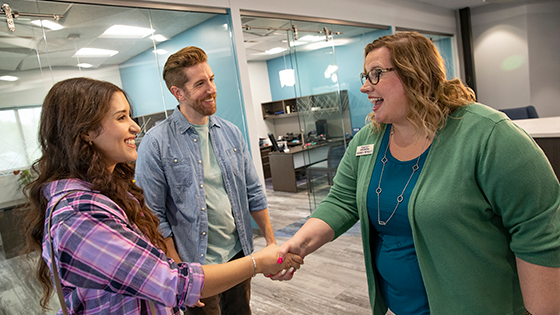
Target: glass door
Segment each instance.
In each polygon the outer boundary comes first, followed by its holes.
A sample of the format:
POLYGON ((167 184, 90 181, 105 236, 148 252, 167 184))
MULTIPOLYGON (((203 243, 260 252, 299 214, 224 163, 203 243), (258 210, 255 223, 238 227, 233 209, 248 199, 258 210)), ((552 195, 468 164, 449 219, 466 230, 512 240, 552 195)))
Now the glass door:
POLYGON ((283 147, 288 149, 285 155, 267 152, 266 144, 261 149, 265 177, 271 176, 265 181, 268 189, 297 193, 308 192, 310 208, 312 212, 329 192, 339 162, 349 140, 364 124, 366 115, 371 112, 371 103, 359 91, 361 86, 359 76, 363 69, 363 49, 366 44, 381 36, 391 32, 390 27, 347 25, 263 17, 243 16, 244 36, 254 103, 261 104, 263 121, 259 128, 259 134, 265 144, 267 132, 283 147))
POLYGON ((335 45, 341 45, 341 32, 336 30, 337 26, 331 24, 297 21, 291 21, 293 31, 289 33, 290 54, 292 63, 297 70, 295 90, 299 126, 303 140, 302 148, 303 166, 302 170, 305 174, 305 182, 309 197, 310 209, 313 210, 328 193, 339 161, 345 151, 346 143, 345 139, 350 137, 351 131, 347 92, 341 90, 338 78, 338 69, 335 45))

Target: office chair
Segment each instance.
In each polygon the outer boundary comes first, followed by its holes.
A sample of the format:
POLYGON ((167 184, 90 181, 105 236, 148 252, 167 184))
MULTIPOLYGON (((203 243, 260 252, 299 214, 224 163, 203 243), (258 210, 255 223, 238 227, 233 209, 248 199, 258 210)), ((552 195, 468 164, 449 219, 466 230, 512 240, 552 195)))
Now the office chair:
POLYGON ((503 109, 499 110, 503 112, 512 120, 521 119, 538 118, 540 118, 539 117, 534 106, 530 105, 528 106, 515 108, 503 109))
POLYGON ((327 175, 327 180, 329 185, 333 185, 333 179, 336 173, 337 168, 344 154, 346 149, 344 145, 338 146, 331 146, 328 152, 327 159, 323 161, 307 166, 306 173, 309 193, 313 191, 312 186, 312 177, 313 173, 321 173, 327 175))

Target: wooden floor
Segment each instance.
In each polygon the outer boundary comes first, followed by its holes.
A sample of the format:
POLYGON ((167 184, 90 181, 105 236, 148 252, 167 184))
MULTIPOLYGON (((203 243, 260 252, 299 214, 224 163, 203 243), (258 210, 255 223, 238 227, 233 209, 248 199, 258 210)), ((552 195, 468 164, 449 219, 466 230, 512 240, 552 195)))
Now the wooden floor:
MULTIPOLYGON (((342 314, 346 315, 359 314, 371 314, 367 291, 367 287, 359 229, 355 226, 337 240, 326 245, 314 253, 305 258, 305 263, 291 281, 283 282, 273 281, 261 275, 253 278, 251 304, 254 315, 272 314, 276 315, 319 314, 342 314)), ((0 240, 0 315, 56 314, 56 311, 42 313, 39 306, 41 287, 34 278, 28 277, 21 256, 6 257, 1 239, 0 240)), ((267 190, 269 213, 278 244, 283 243, 296 232, 310 214, 310 199, 306 190, 303 186, 298 193, 286 193, 267 190)), ((263 238, 255 237, 256 251, 262 248, 266 245, 263 238)), ((57 299, 53 296, 51 306, 58 305, 57 299)), ((320 196, 321 190, 316 188, 315 197, 320 196)), ((311 198, 311 205, 318 201, 311 198)))

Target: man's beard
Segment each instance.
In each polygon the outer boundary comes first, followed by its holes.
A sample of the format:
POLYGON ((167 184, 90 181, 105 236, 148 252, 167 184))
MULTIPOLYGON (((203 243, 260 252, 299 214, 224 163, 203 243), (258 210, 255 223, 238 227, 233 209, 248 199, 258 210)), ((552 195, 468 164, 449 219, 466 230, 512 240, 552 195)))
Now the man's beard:
POLYGON ((216 94, 212 94, 205 97, 205 98, 194 101, 191 100, 191 107, 198 113, 204 116, 209 116, 213 115, 216 111, 217 109, 215 100, 217 95, 216 94), (210 98, 210 97, 214 99, 214 105, 210 107, 203 105, 203 99, 207 99, 210 98))

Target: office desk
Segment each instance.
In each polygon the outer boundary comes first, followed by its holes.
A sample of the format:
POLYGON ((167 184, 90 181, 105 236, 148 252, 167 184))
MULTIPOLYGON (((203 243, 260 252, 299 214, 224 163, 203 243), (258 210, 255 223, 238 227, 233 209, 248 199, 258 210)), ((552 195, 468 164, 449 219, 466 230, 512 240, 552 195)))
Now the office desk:
POLYGON ((328 153, 330 147, 344 144, 342 137, 339 139, 333 139, 329 142, 317 145, 307 146, 300 146, 290 147, 290 152, 269 152, 269 159, 273 188, 276 191, 297 192, 297 184, 296 171, 314 163, 326 160, 328 153))
POLYGON ((560 116, 555 117, 551 117, 517 120, 512 121, 523 129, 534 138, 535 142, 540 146, 549 160, 556 174, 557 178, 560 178, 560 116))

